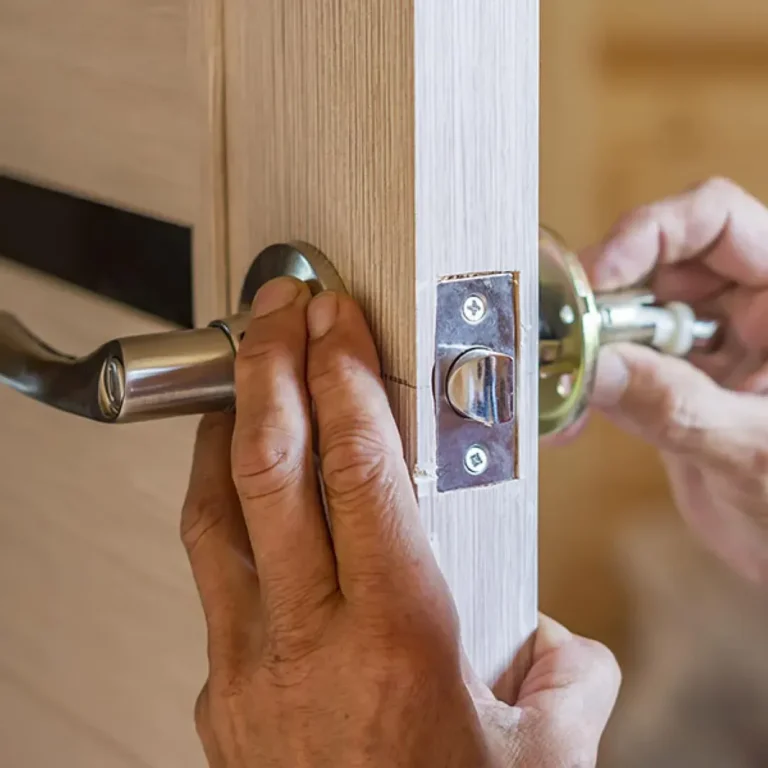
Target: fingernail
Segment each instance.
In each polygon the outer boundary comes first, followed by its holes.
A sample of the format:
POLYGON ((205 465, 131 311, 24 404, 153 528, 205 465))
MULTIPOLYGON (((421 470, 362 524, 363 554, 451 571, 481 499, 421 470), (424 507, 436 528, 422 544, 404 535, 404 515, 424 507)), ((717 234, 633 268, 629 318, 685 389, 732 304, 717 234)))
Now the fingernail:
POLYGON ((603 408, 610 408, 618 405, 628 385, 629 379, 629 370, 622 356, 614 349, 609 346, 602 349, 599 354, 594 388, 591 399, 593 405, 603 408))
POLYGON ((335 293, 331 292, 327 292, 319 295, 313 299, 308 308, 307 318, 309 333, 312 339, 319 339, 326 335, 331 329, 335 323, 338 312, 338 299, 335 293))
POLYGON ((301 283, 294 278, 286 277, 281 277, 269 281, 259 289, 253 303, 252 311, 253 317, 262 317, 284 308, 293 302, 297 297, 301 289, 301 283))
POLYGON ((574 638, 573 633, 561 624, 546 616, 540 614, 538 630, 538 642, 543 644, 548 648, 555 648, 560 647, 570 642, 574 638))

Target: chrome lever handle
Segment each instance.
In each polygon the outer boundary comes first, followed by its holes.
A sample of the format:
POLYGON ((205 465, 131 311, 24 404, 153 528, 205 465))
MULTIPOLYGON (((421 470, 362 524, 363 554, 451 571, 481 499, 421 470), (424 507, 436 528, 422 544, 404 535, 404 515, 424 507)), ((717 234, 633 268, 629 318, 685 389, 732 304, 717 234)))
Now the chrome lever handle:
POLYGON ((102 421, 98 387, 103 360, 109 353, 100 350, 85 358, 79 359, 61 353, 51 348, 37 337, 14 316, 6 312, 0 312, 0 381, 25 395, 68 412, 102 421))
POLYGON ((54 350, 11 314, 0 311, 0 382, 48 406, 101 423, 124 423, 229 410, 235 406, 234 363, 239 342, 247 327, 250 305, 259 287, 273 277, 291 275, 307 283, 313 292, 328 288, 343 291, 344 287, 335 270, 320 252, 305 243, 271 245, 256 258, 245 280, 240 301, 241 312, 230 317, 216 321, 206 328, 127 337, 109 341, 87 356, 78 358, 54 350))
POLYGON ((234 405, 234 368, 235 346, 225 327, 212 327, 187 331, 176 331, 111 340, 87 356, 78 358, 56 351, 39 339, 14 316, 0 311, 0 381, 28 396, 56 409, 103 423, 123 423, 228 409, 234 405))

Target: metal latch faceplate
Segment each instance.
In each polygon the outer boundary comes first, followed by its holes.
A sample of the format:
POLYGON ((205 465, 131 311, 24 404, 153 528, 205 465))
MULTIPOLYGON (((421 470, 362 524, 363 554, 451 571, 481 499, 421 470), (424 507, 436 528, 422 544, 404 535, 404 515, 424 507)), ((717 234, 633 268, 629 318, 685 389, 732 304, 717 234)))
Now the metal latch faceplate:
POLYGON ((517 479, 517 417, 515 400, 518 352, 517 274, 511 272, 446 277, 437 284, 434 385, 437 437, 437 490, 443 492, 493 485, 517 479))

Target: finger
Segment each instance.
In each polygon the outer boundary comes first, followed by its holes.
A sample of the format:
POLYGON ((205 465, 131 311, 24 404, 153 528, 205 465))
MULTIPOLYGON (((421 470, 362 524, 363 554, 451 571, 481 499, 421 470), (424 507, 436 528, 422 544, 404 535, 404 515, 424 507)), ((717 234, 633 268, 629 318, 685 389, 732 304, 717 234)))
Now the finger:
POLYGON ((723 294, 719 299, 717 303, 720 309, 728 319, 728 325, 730 330, 735 333, 740 341, 746 349, 757 350, 768 350, 768 289, 755 289, 744 287, 737 287, 723 294))
POLYGON ((316 409, 322 470, 328 503, 328 511, 342 592, 349 597, 356 587, 373 579, 400 580, 412 573, 412 564, 433 556, 419 522, 417 504, 404 458, 402 444, 379 372, 378 356, 363 313, 350 297, 327 292, 314 299, 309 309, 308 318, 311 340, 308 359, 308 383, 316 409))
POLYGON ((306 308, 310 298, 309 289, 297 280, 281 278, 267 283, 256 296, 252 319, 240 347, 236 363, 237 412, 233 448, 233 471, 251 541, 262 590, 262 600, 271 625, 283 621, 294 624, 313 611, 338 589, 329 536, 318 492, 312 449, 311 422, 305 381, 306 337, 306 308))
POLYGON ((209 768, 226 768, 225 762, 217 741, 211 719, 210 706, 210 696, 207 682, 198 697, 195 704, 194 720, 198 736, 202 745, 209 768))
POLYGON ((722 179, 713 179, 684 193, 638 209, 625 216, 605 242, 587 249, 580 255, 596 289, 607 291, 632 285, 649 275, 656 266, 680 263, 698 257, 714 272, 738 283, 754 286, 768 285, 768 210, 756 199, 732 182, 722 179))
POLYGON ((745 392, 753 391, 751 384, 754 376, 768 360, 768 335, 765 330, 768 322, 768 290, 757 290, 740 286, 733 286, 714 299, 700 304, 695 308, 699 316, 717 320, 721 326, 712 349, 693 349, 687 359, 707 374, 722 387, 745 392))
POLYGON ((753 373, 743 385, 743 391, 764 396, 768 395, 768 362, 759 369, 753 373))
POLYGON ((721 387, 730 390, 746 392, 751 391, 745 385, 756 371, 760 368, 765 360, 765 354, 759 351, 751 351, 746 349, 732 333, 726 332, 718 343, 718 347, 714 352, 694 350, 689 355, 687 360, 707 375, 721 387))
POLYGON ((199 425, 187 496, 182 510, 181 535, 187 552, 207 623, 210 653, 218 659, 221 651, 229 657, 234 649, 245 647, 249 644, 258 626, 259 587, 250 545, 239 502, 232 480, 230 458, 233 424, 232 415, 217 414, 204 417, 199 425))
POLYGON ((762 398, 721 388, 708 376, 686 361, 663 355, 649 348, 630 344, 617 344, 601 349, 592 403, 620 426, 664 450, 698 459, 721 469, 753 467, 765 453, 764 445, 768 435, 768 404, 762 398))
POLYGON ((678 264, 661 266, 655 273, 652 285, 653 292, 659 302, 664 303, 674 301, 681 301, 691 304, 699 304, 711 301, 719 296, 733 283, 712 271, 707 265, 697 261, 691 261, 678 264))
POLYGON ((462 678, 466 687, 475 702, 481 702, 496 703, 499 697, 496 694, 480 677, 476 672, 468 657, 463 647, 460 651, 460 666, 462 678))
POLYGON ((570 444, 582 434, 589 424, 590 415, 588 411, 583 414, 572 424, 559 433, 551 435, 546 435, 540 438, 539 444, 541 449, 555 449, 570 444))
POLYGON ((525 734, 525 752, 532 757, 552 756, 551 765, 594 765, 600 741, 616 701, 621 679, 620 671, 612 653, 601 644, 574 635, 563 626, 542 615, 534 646, 532 668, 522 685, 517 704, 527 715, 528 730, 525 734))

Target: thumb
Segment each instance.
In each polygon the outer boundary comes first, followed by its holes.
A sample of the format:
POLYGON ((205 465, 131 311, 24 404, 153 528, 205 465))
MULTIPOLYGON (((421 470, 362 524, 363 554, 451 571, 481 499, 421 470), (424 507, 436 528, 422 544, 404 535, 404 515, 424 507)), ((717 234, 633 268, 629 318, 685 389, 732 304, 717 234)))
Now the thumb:
POLYGON ((600 643, 577 636, 548 617, 541 616, 533 653, 533 665, 522 686, 516 705, 523 711, 523 722, 526 726, 523 753, 527 759, 522 761, 522 765, 551 766, 594 766, 600 741, 616 701, 622 675, 613 654, 600 643))
POLYGON ((724 389, 703 372, 684 360, 665 355, 647 347, 624 343, 607 346, 601 350, 591 403, 619 426, 663 450, 732 465, 734 461, 744 462, 746 451, 752 451, 762 445, 768 432, 768 411, 765 400, 756 396, 724 389))

